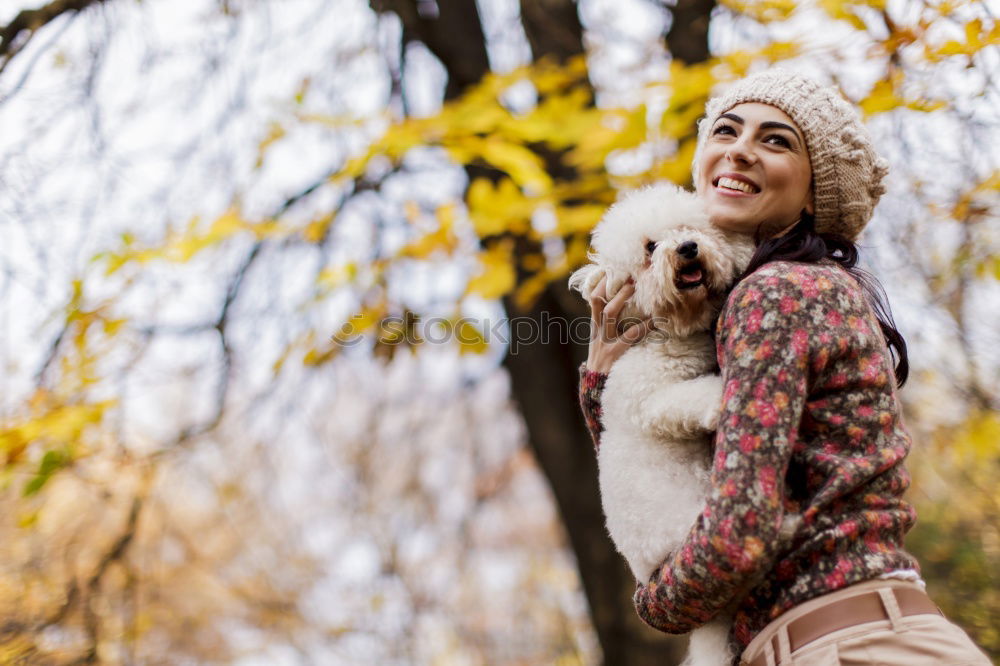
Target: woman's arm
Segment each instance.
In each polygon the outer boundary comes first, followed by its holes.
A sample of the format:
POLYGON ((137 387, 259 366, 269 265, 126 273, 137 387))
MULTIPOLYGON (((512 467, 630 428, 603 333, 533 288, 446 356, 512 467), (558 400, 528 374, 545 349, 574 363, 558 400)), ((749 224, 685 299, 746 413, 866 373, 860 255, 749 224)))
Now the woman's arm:
POLYGON ((773 565, 783 513, 783 484, 806 398, 810 356, 808 331, 816 326, 799 285, 778 272, 763 270, 741 282, 729 297, 718 343, 724 383, 723 403, 716 435, 711 492, 704 510, 677 551, 655 572, 648 583, 638 585, 633 600, 640 617, 651 626, 668 633, 685 633, 707 622, 742 595, 773 565))

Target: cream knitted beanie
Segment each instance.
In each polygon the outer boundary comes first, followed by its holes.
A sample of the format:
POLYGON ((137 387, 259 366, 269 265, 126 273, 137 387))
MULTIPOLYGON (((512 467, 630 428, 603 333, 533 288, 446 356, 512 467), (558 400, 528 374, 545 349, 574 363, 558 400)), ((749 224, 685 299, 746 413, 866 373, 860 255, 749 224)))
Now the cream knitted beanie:
POLYGON ((803 132, 812 168, 816 231, 837 233, 855 240, 871 217, 875 206, 885 189, 882 182, 888 171, 888 163, 875 152, 871 139, 856 110, 833 89, 798 74, 778 68, 773 68, 735 82, 723 94, 708 100, 705 117, 698 121, 698 143, 692 167, 697 184, 700 157, 712 126, 722 113, 741 103, 758 102, 777 107, 789 116, 803 132))

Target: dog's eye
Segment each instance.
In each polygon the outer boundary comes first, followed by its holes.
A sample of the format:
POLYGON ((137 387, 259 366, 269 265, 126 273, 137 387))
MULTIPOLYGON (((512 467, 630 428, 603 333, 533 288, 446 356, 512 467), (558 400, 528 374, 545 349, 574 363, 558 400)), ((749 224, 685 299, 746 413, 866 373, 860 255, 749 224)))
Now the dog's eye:
POLYGON ((656 247, 656 241, 648 240, 645 246, 646 252, 651 255, 654 251, 656 247))

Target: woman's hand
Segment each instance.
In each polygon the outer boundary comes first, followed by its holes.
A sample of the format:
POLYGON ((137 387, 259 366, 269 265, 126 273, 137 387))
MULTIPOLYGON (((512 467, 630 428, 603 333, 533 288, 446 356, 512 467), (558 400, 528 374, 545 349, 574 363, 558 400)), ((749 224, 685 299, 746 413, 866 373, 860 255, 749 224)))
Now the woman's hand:
POLYGON ((586 365, 589 370, 608 373, 614 362, 632 345, 640 340, 653 329, 652 319, 645 319, 626 329, 620 336, 617 331, 618 317, 625 303, 634 292, 634 285, 631 278, 624 284, 610 301, 606 300, 606 275, 597 284, 591 293, 590 298, 592 320, 591 325, 591 334, 586 365))

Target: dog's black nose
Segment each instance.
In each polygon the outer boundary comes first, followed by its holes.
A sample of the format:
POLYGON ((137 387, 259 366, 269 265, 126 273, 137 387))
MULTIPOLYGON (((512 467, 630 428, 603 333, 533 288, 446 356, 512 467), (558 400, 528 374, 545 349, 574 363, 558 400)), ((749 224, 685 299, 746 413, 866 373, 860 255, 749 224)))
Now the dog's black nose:
POLYGON ((692 259, 696 257, 698 253, 698 244, 692 241, 686 241, 676 248, 676 252, 686 259, 692 259))

